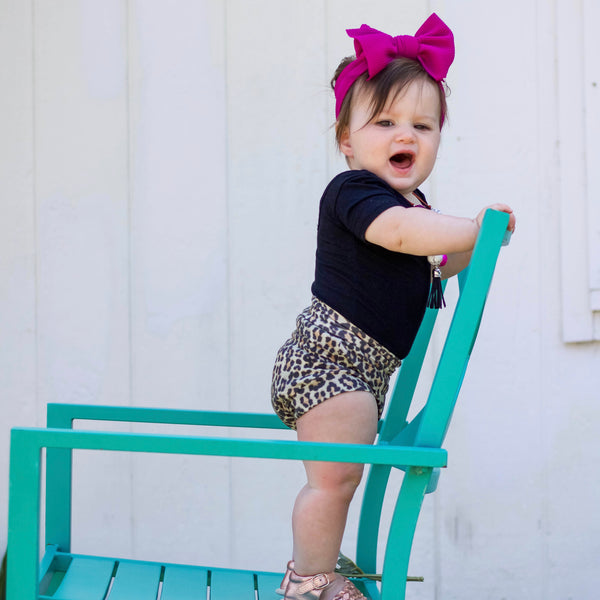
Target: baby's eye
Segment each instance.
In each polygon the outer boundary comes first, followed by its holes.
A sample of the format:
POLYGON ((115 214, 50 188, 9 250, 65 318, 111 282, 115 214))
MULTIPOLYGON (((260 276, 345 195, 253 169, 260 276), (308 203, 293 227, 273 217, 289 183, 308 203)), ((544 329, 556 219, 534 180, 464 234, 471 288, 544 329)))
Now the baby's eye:
POLYGON ((429 125, 421 123, 418 123, 414 125, 417 130, 425 131, 429 131, 431 128, 429 125))
POLYGON ((383 127, 390 127, 393 125, 392 121, 383 119, 385 120, 380 120, 376 122, 377 125, 383 127))

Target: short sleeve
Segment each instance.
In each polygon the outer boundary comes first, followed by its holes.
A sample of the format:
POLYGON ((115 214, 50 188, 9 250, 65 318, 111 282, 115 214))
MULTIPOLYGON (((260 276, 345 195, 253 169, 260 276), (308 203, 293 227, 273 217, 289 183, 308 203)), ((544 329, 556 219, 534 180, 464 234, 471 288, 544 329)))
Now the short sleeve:
POLYGON ((369 226, 381 213, 390 208, 397 206, 409 207, 410 203, 406 199, 378 177, 367 171, 353 171, 348 173, 347 177, 343 178, 336 193, 330 195, 331 204, 329 208, 332 217, 337 219, 344 227, 361 240, 365 240, 365 233, 369 226))

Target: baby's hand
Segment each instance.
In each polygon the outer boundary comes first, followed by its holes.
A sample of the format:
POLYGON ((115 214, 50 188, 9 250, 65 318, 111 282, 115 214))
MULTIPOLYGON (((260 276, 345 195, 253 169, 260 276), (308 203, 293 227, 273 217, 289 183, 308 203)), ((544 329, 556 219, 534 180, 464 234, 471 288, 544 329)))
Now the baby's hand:
POLYGON ((509 214, 509 222, 506 230, 512 234, 514 232, 516 225, 516 218, 511 207, 505 204, 501 203, 497 203, 488 206, 481 210, 475 219, 475 220, 479 228, 481 226, 486 210, 491 209, 507 213, 509 214))

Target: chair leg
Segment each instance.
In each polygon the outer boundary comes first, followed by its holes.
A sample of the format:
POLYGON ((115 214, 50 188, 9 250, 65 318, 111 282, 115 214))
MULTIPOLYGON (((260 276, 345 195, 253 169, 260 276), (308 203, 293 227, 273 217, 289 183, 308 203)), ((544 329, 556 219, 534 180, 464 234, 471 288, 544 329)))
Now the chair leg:
POLYGON ((377 545, 382 507, 391 467, 386 465, 373 465, 370 469, 363 497, 361 515, 358 530, 356 560, 357 565, 366 573, 376 573, 376 565, 377 545))
MULTIPOLYGON (((72 449, 49 448, 46 452, 46 502, 45 537, 46 543, 58 545, 61 552, 70 552, 71 547, 71 508, 72 486, 72 449)), ((72 407, 54 404, 47 407, 47 426, 51 428, 72 429, 73 425, 72 407)))
POLYGON ((394 512, 390 528, 384 562, 381 593, 381 600, 404 600, 406 592, 406 581, 412 544, 417 523, 423 501, 432 473, 432 468, 425 468, 411 467, 405 474, 394 512))
POLYGON ((33 443, 28 443, 27 432, 17 432, 13 431, 11 435, 9 513, 7 562, 7 600, 35 600, 38 596, 39 524, 39 503, 41 463, 40 448, 33 443))

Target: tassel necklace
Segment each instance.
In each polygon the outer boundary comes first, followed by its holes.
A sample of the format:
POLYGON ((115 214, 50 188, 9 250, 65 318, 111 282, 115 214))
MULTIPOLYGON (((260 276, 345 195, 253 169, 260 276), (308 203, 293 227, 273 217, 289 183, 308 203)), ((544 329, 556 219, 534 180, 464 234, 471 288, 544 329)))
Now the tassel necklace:
MULTIPOLYGON (((431 279, 430 290, 427 302, 427 307, 433 309, 440 309, 447 306, 443 295, 442 282, 442 275, 440 267, 443 267, 447 261, 447 255, 431 255, 427 257, 428 261, 431 266, 431 279)), ((421 207, 439 212, 424 201, 423 199, 413 192, 412 197, 418 201, 418 204, 409 200, 414 207, 421 207)))
POLYGON ((442 280, 440 267, 444 266, 447 261, 447 255, 432 255, 427 257, 428 261, 431 266, 431 282, 430 291, 427 303, 427 307, 434 309, 440 309, 446 305, 443 295, 442 284, 442 280))

